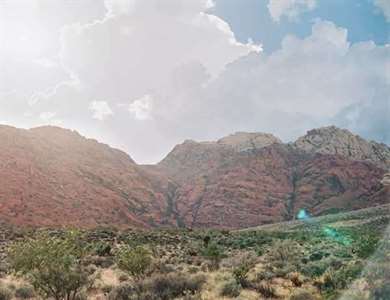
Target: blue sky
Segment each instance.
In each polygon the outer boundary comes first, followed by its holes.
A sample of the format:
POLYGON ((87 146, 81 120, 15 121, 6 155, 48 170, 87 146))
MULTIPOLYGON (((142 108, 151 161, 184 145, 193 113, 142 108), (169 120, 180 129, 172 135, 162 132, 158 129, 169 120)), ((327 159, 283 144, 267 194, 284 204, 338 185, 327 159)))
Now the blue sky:
POLYGON ((301 38, 307 37, 311 32, 311 28, 314 21, 318 19, 331 21, 338 26, 348 29, 348 40, 353 43, 370 40, 374 41, 376 44, 381 45, 389 41, 389 25, 381 11, 374 4, 373 0, 319 0, 314 10, 308 11, 299 15, 297 19, 292 21, 283 16, 278 23, 272 19, 267 8, 268 0, 215 0, 216 5, 212 11, 217 15, 228 22, 236 36, 240 41, 245 42, 249 39, 262 43, 265 52, 270 52, 280 48, 281 41, 288 34, 293 34, 301 38))

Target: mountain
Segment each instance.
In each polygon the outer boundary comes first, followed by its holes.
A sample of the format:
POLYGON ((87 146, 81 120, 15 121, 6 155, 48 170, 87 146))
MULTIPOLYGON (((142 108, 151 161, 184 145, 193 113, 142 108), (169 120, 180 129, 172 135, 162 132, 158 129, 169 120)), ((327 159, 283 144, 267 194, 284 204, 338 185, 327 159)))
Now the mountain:
POLYGON ((6 126, 0 126, 0 219, 16 224, 45 226, 68 225, 91 227, 98 225, 139 226, 144 227, 150 226, 150 219, 158 224, 162 222, 161 217, 166 209, 165 192, 164 184, 158 182, 158 178, 150 176, 138 166, 134 162, 127 154, 91 139, 87 139, 75 132, 54 127, 42 127, 29 130, 18 129, 6 126))
POLYGON ((278 142, 267 145, 242 151, 240 147, 226 147, 217 142, 198 142, 188 141, 178 146, 158 165, 162 172, 170 174, 174 181, 180 183, 175 191, 176 215, 180 216, 180 223, 190 227, 228 227, 239 228, 255 226, 254 224, 261 224, 293 219, 299 210, 304 208, 314 215, 320 215, 332 212, 345 211, 382 204, 388 201, 389 190, 381 182, 386 173, 385 169, 371 162, 354 160, 348 157, 302 150, 295 146, 278 142))
POLYGON ((328 126, 330 127, 325 127, 308 131, 306 135, 298 139, 293 145, 298 148, 308 152, 339 155, 355 160, 364 160, 372 162, 382 167, 386 167, 390 169, 390 149, 387 145, 378 143, 373 141, 367 141, 357 135, 353 134, 347 130, 338 128, 334 126, 328 126))
POLYGON ((299 210, 304 208, 314 215, 358 209, 387 203, 389 199, 389 177, 387 170, 389 146, 367 141, 346 131, 332 127, 314 129, 294 143, 285 144, 271 134, 239 132, 216 141, 200 142, 188 140, 177 146, 157 165, 147 166, 138 165, 125 153, 93 140, 85 138, 73 131, 49 126, 26 130, 0 125, 0 220, 17 225, 46 226, 68 226, 91 227, 102 225, 141 227, 170 226, 232 228, 242 228, 280 221, 292 220, 299 210))

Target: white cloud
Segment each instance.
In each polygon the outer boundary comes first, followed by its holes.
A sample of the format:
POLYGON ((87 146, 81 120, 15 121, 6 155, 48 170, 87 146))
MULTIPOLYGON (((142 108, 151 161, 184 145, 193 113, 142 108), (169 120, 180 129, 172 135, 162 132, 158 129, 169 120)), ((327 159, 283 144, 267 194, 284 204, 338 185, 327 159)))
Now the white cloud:
MULTIPOLYGON (((356 132, 362 132, 362 127, 369 127, 369 119, 358 126, 351 122, 342 122, 339 113, 348 107, 361 105, 371 100, 374 95, 386 90, 390 81, 387 75, 389 47, 376 45, 372 42, 350 44, 347 39, 347 30, 336 26, 332 22, 321 21, 314 24, 311 35, 303 39, 292 36, 285 37, 281 49, 270 54, 251 54, 238 60, 227 67, 226 71, 206 85, 199 85, 198 89, 189 89, 185 92, 176 93, 172 91, 164 95, 158 95, 154 108, 154 114, 159 116, 160 120, 169 120, 169 129, 177 136, 201 139, 210 139, 239 130, 272 132, 289 141, 309 129, 338 121, 356 132)), ((193 74, 195 69, 189 69, 179 76, 185 80, 187 72, 193 74)), ((383 105, 389 98, 384 102, 375 102, 387 111, 383 105)), ((383 140, 387 135, 376 134, 383 140)))
POLYGON ((316 0, 270 0, 267 6, 271 16, 274 21, 279 22, 282 16, 286 16, 290 20, 296 20, 299 16, 301 14, 308 11, 313 10, 316 6, 316 0))
POLYGON ((48 121, 52 119, 56 116, 56 113, 54 112, 42 112, 41 114, 40 112, 39 118, 44 121, 48 121))
MULTIPOLYGON (((128 0, 81 0, 76 2, 47 0, 51 8, 44 6, 35 17, 26 11, 28 23, 34 25, 35 18, 39 18, 40 30, 49 30, 49 43, 44 42, 41 46, 42 55, 22 50, 12 57, 12 51, 1 49, 6 56, 0 56, 0 77, 0 118, 9 124, 27 127, 60 120, 63 126, 79 130, 83 134, 123 148, 139 162, 156 161, 168 152, 174 144, 188 138, 203 140, 216 138, 238 130, 273 132, 288 141, 310 128, 331 123, 338 123, 388 142, 388 135, 379 133, 384 129, 387 99, 382 96, 390 83, 387 75, 389 46, 376 46, 373 42, 350 44, 347 39, 347 30, 330 22, 320 21, 314 24, 311 35, 303 39, 292 36, 285 37, 281 49, 269 54, 261 53, 256 45, 239 43, 226 22, 207 13, 208 1, 202 0, 128 0), (104 11, 89 11, 88 7, 96 7, 94 3, 100 3, 104 11), (46 17, 53 14, 54 8, 61 12, 59 19, 46 17), (74 11, 61 3, 75 3, 74 11), (369 118, 364 117, 364 111, 371 111, 369 118), (380 115, 378 123, 371 121, 380 115)), ((294 10, 288 5, 287 9, 276 11, 276 16, 295 17, 302 9, 294 10)), ((294 2, 306 9, 313 5, 294 2)), ((7 32, 11 44, 16 45, 7 32)), ((24 20, 22 13, 17 19, 24 20)))
POLYGON ((61 67, 58 54, 60 48, 59 33, 64 25, 74 22, 78 22, 82 24, 103 16, 105 12, 103 3, 93 0, 65 1, 39 0, 13 0, 11 1, 0 1, 0 39, 1 43, 0 50, 0 92, 7 92, 16 90, 28 97, 35 93, 46 90, 61 81, 69 80, 69 73, 61 67))
POLYGON ((93 101, 92 103, 91 101, 89 108, 93 113, 93 118, 98 120, 102 121, 109 117, 113 115, 113 112, 110 107, 106 101, 93 101))
POLYGON ((255 45, 238 43, 235 39, 234 35, 227 24, 219 18, 206 14, 207 1, 199 0, 192 0, 184 2, 180 0, 170 0, 163 3, 157 0, 139 1, 132 1, 132 6, 127 15, 120 14, 109 17, 100 22, 96 22, 85 26, 79 25, 68 26, 62 37, 63 45, 61 56, 65 65, 76 74, 83 84, 95 98, 102 97, 123 103, 129 98, 137 98, 152 91, 162 89, 169 81, 172 71, 181 65, 193 61, 201 63, 213 76, 217 76, 225 67, 229 63, 240 57, 259 49, 255 45))
POLYGON ((390 22, 390 1, 386 0, 374 0, 374 2, 375 6, 379 8, 381 10, 387 21, 388 22, 390 22))
POLYGON ((140 120, 146 120, 151 119, 152 106, 153 100, 151 96, 150 95, 146 95, 134 101, 128 106, 128 111, 132 114, 134 115, 135 119, 140 120))

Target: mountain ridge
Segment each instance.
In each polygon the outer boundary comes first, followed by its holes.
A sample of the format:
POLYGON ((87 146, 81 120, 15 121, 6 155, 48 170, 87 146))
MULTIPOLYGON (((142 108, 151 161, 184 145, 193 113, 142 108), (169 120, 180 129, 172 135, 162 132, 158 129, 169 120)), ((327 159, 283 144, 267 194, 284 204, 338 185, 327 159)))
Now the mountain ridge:
POLYGON ((386 156, 390 151, 386 145, 382 145, 381 152, 370 151, 372 143, 360 138, 348 138, 354 134, 333 128, 321 128, 310 132, 293 143, 285 144, 271 134, 238 132, 213 142, 186 141, 178 145, 158 164, 147 166, 137 165, 128 154, 92 139, 85 138, 76 132, 58 127, 46 126, 27 130, 6 126, 0 126, 0 177, 0 217, 10 223, 35 226, 75 226, 86 227, 103 226, 158 227, 162 226, 240 228, 293 219, 298 209, 305 207, 314 215, 319 215, 332 211, 352 210, 387 203, 389 194, 386 156), (362 153, 338 151, 345 148, 344 140, 353 140, 353 150, 362 149, 362 153), (316 148, 308 148, 314 136, 323 136, 316 148))

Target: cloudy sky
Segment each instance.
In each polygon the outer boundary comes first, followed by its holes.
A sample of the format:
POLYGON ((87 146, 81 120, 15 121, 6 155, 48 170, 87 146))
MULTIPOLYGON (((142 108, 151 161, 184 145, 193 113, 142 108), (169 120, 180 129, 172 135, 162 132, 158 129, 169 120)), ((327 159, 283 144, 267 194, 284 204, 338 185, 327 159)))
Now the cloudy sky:
POLYGON ((139 163, 156 162, 166 155, 174 145, 186 139, 212 140, 236 131, 257 131, 274 133, 285 141, 291 141, 311 128, 332 124, 347 128, 367 138, 390 144, 390 48, 389 43, 390 1, 385 0, 96 0, 0 0, 0 123, 26 128, 49 124, 78 130, 83 134, 127 151, 139 163))

